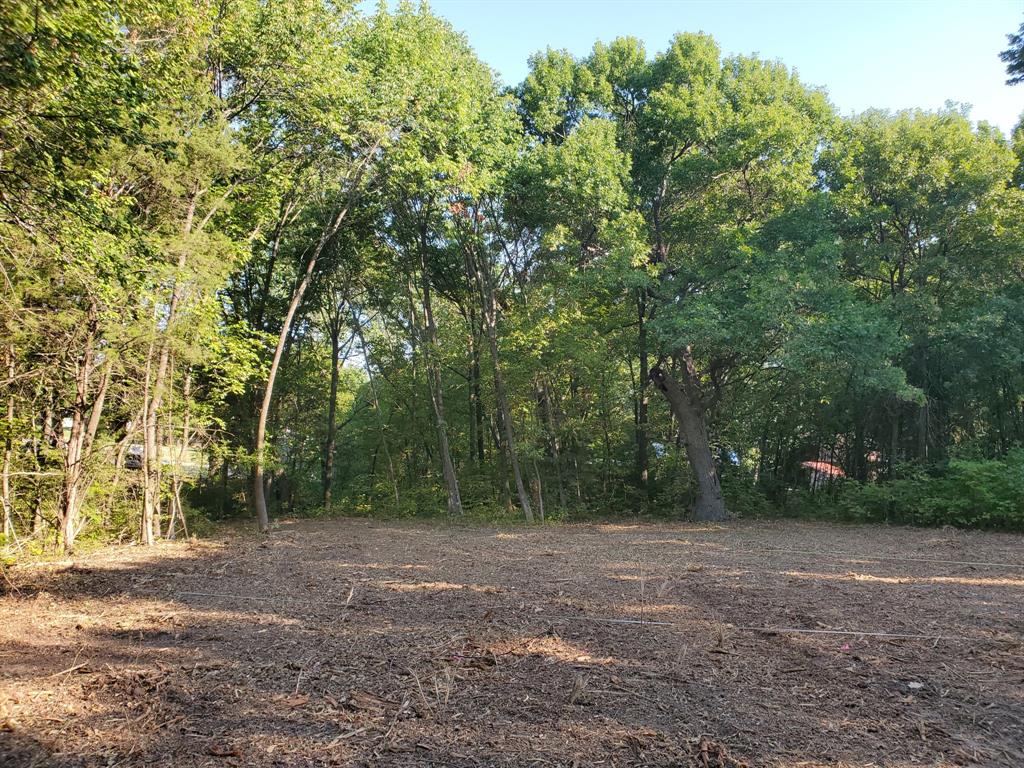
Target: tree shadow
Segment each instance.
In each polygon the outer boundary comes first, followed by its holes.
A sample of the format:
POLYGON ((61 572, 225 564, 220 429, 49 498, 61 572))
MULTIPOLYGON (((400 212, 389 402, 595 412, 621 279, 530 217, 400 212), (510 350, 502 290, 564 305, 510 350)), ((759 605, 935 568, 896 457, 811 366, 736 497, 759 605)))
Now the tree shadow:
MULTIPOLYGON (((1022 717, 1019 613, 1007 613, 1016 589, 976 583, 937 584, 824 578, 822 569, 793 576, 793 565, 718 549, 699 562, 690 549, 648 545, 651 529, 523 529, 510 540, 501 530, 341 521, 291 525, 267 541, 240 537, 225 545, 178 545, 89 557, 74 565, 17 572, 17 591, 1 599, 2 636, 0 764, 61 766, 126 765, 591 765, 773 765, 810 761, 822 765, 869 765, 884 750, 890 766, 968 762, 975 753, 986 765, 1018 765, 1022 717), (1017 646, 953 647, 918 641, 761 634, 736 627, 780 623, 810 627, 845 620, 894 619, 896 628, 921 627, 950 605, 950 595, 990 604, 980 623, 1016 637, 1017 646), (601 623, 595 617, 642 623, 601 623)), ((946 619, 968 628, 970 606, 946 619)), ((898 571, 886 565, 872 574, 887 578, 898 571)))

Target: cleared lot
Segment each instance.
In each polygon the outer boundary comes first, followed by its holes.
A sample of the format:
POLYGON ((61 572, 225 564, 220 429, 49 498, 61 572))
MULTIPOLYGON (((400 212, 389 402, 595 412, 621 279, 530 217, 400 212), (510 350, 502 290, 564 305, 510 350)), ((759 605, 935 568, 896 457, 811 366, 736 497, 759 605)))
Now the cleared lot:
POLYGON ((507 529, 344 521, 285 523, 267 543, 243 534, 200 543, 108 550, 77 561, 17 568, 0 606, 0 765, 19 765, 305 765, 1022 766, 1024 757, 1024 537, 949 531, 779 523, 575 526, 507 529))

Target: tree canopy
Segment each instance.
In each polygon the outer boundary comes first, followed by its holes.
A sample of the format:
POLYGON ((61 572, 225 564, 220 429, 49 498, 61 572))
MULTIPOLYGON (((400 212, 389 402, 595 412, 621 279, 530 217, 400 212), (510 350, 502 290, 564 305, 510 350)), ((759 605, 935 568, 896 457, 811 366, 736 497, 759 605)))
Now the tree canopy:
MULTIPOLYGON (((0 10, 0 349, 3 536, 7 543, 72 546, 83 536, 155 539, 176 536, 204 520, 252 513, 263 530, 283 514, 475 515, 531 521, 589 514, 694 514, 699 520, 796 510, 856 517, 1012 527, 1024 524, 1024 245, 1021 141, 957 111, 872 111, 846 118, 781 62, 724 54, 707 34, 679 33, 652 56, 632 37, 597 43, 586 57, 551 48, 533 55, 525 81, 507 89, 448 22, 409 2, 367 13, 351 3, 279 0, 6 3, 0 10)), ((1021 28, 1003 54, 1011 84, 1024 81, 1021 28)))

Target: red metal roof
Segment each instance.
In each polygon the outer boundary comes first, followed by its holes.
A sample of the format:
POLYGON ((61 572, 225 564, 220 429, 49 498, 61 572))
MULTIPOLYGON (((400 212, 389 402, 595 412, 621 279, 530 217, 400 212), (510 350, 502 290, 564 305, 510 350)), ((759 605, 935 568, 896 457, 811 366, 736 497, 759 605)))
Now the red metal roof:
POLYGON ((844 477, 845 473, 842 469, 828 462, 816 461, 805 461, 800 464, 802 466, 816 472, 838 477, 844 477))

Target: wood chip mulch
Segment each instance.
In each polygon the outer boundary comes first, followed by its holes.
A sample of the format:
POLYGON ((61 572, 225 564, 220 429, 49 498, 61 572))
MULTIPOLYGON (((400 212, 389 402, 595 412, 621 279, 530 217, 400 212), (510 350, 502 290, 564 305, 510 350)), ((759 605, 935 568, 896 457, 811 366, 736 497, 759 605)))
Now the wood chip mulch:
POLYGON ((492 527, 338 520, 283 522, 268 540, 233 531, 212 540, 107 549, 72 561, 26 563, 10 570, 0 592, 0 766, 687 766, 713 768, 1024 766, 1024 536, 790 522, 492 527))

